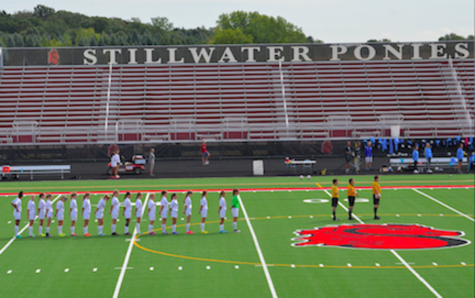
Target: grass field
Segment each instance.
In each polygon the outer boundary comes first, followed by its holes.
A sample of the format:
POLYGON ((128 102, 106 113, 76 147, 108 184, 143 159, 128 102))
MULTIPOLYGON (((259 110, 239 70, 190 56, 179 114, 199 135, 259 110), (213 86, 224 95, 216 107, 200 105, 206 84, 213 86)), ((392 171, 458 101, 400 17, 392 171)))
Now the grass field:
MULTIPOLYGON (((92 180, 0 183, 0 297, 258 297, 474 297, 474 175, 398 175, 394 176, 381 176, 380 183, 383 190, 379 214, 382 220, 374 221, 371 190, 372 176, 359 176, 355 178, 360 197, 368 199, 356 203, 354 212, 358 219, 350 222, 347 218, 346 188, 348 176, 340 177, 340 205, 337 210, 338 222, 332 221, 328 189, 331 185, 331 176, 300 180, 294 177, 165 179, 143 180, 92 180), (94 209, 103 192, 110 192, 114 189, 136 191, 140 190, 147 194, 165 189, 179 191, 180 215, 183 208, 183 191, 189 189, 197 190, 193 196, 192 235, 185 234, 184 215, 178 218, 178 235, 160 235, 160 222, 155 222, 156 236, 142 235, 131 242, 131 237, 97 237, 97 223, 92 219, 88 230, 95 236, 88 238, 82 237, 82 217, 77 221, 76 232, 80 237, 70 237, 67 215, 63 230, 68 236, 63 238, 57 237, 55 221, 52 225, 53 238, 29 238, 27 228, 22 232, 23 238, 13 240, 14 224, 10 202, 15 198, 14 194, 21 190, 27 193, 51 192, 55 195, 89 191, 95 194, 90 198, 94 209), (464 232, 458 238, 471 241, 466 245, 437 249, 356 249, 327 246, 294 247, 296 230, 349 224, 356 225, 361 224, 419 224, 437 229, 464 232), (224 223, 228 234, 218 234, 218 190, 240 188, 243 206, 238 224, 241 233, 233 233, 230 220, 224 223), (199 233, 199 193, 200 189, 208 189, 209 210, 205 235, 199 233)), ((26 227, 27 195, 23 200, 23 213, 20 229, 26 227)), ((106 211, 104 230, 109 236, 111 231, 110 216, 106 211)), ((147 231, 148 218, 144 216, 141 231, 147 231)), ((118 233, 123 234, 123 218, 118 222, 118 233)), ((228 191, 227 200, 230 207, 232 195, 228 191)), ((69 210, 69 200, 66 204, 66 215, 69 210)), ((33 231, 38 233, 37 220, 33 231)), ((131 227, 136 225, 133 217, 131 227)))

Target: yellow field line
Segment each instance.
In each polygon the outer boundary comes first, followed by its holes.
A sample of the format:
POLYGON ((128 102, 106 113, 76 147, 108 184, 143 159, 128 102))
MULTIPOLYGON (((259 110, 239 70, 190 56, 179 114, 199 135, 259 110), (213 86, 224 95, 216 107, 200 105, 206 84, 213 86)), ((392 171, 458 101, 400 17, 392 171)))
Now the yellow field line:
MULTIPOLYGON (((178 258, 199 261, 205 261, 209 262, 233 264, 250 265, 258 266, 262 264, 260 263, 239 261, 224 260, 180 255, 154 250, 144 247, 138 244, 135 240, 144 235, 149 234, 146 232, 141 235, 137 235, 134 240, 134 245, 143 250, 149 252, 161 255, 178 258)), ((269 266, 284 267, 319 268, 355 269, 405 269, 406 267, 402 265, 398 266, 355 266, 329 265, 325 265, 322 267, 319 265, 310 265, 288 264, 268 264, 269 266)), ((411 266, 414 268, 445 268, 468 267, 474 267, 475 264, 469 264, 463 265, 427 265, 411 266)), ((254 218, 250 218, 250 220, 277 219, 284 218, 288 218, 288 216, 276 216, 271 218, 264 217, 254 218)), ((292 218, 309 217, 310 215, 297 215, 292 218)), ((429 214, 423 216, 441 216, 438 214, 429 214)), ((206 222, 209 224, 221 222, 217 220, 215 221, 206 222)), ((317 217, 323 217, 329 215, 311 215, 317 217)), ((176 227, 184 227, 186 224, 181 224, 176 227)), ((191 223, 191 225, 197 225, 200 223, 191 223)), ((232 222, 231 218, 230 220, 226 220, 226 222, 232 222)), ((239 221, 243 221, 245 219, 238 219, 239 221)), ((400 214, 400 216, 404 216, 406 214, 400 214)), ((161 229, 157 229, 153 231, 158 231, 161 229)), ((461 216, 459 215, 451 215, 454 216, 461 216)), ((390 214, 383 214, 389 216, 390 214)), ((168 230, 171 227, 167 227, 168 230)))

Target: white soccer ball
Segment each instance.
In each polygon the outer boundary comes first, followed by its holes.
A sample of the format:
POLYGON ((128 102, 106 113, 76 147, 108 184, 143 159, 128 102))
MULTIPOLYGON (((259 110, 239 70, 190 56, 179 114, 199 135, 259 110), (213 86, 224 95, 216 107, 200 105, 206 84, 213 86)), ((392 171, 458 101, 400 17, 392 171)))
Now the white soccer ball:
POLYGON ((308 174, 307 179, 311 179, 311 176, 309 175, 308 174))
POLYGON ((302 175, 300 175, 300 180, 303 180, 304 176, 302 175))

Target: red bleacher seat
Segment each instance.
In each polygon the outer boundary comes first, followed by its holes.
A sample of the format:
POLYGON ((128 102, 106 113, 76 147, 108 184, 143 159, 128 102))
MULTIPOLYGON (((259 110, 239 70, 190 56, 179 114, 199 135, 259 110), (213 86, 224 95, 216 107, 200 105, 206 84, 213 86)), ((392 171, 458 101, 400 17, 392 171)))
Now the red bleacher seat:
POLYGON ((473 59, 450 61, 442 60, 307 62, 275 64, 269 63, 201 64, 191 65, 113 65, 109 89, 109 66, 4 67, 0 72, 0 134, 11 135, 11 143, 79 143, 100 141, 116 134, 119 142, 128 142, 165 140, 195 141, 205 138, 240 140, 302 139, 343 138, 351 136, 351 131, 358 131, 362 128, 386 134, 389 130, 382 118, 391 115, 399 119, 402 130, 406 137, 455 136, 463 133, 467 117, 473 121, 474 99, 473 59), (34 135, 18 134, 13 125, 34 122, 34 135), (234 127, 227 127, 228 119, 239 118, 234 127))

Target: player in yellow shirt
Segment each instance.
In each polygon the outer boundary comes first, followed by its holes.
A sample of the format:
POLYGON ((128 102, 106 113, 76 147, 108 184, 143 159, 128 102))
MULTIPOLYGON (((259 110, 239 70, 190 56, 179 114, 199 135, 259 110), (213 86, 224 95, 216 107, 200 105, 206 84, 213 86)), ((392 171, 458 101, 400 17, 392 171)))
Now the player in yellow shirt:
POLYGON ((336 209, 338 204, 339 196, 339 191, 337 185, 338 185, 338 181, 337 179, 333 179, 332 192, 332 196, 333 218, 334 222, 340 220, 336 218, 336 209))
POLYGON ((374 210, 374 218, 375 220, 379 220, 381 218, 377 216, 377 212, 379 205, 381 194, 381 188, 379 184, 379 176, 374 176, 374 181, 372 185, 373 196, 374 210))
POLYGON ((354 185, 354 179, 352 178, 350 179, 349 180, 349 184, 347 190, 348 199, 349 203, 349 212, 348 210, 349 216, 348 220, 354 220, 353 216, 352 218, 352 213, 355 201, 355 197, 360 195, 356 192, 354 185))

